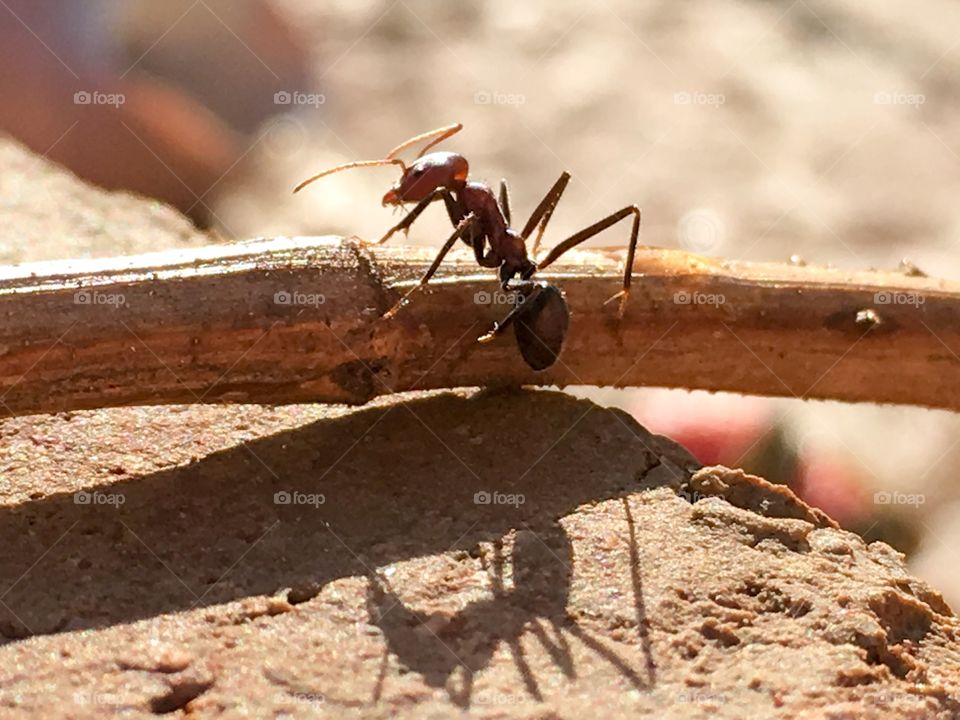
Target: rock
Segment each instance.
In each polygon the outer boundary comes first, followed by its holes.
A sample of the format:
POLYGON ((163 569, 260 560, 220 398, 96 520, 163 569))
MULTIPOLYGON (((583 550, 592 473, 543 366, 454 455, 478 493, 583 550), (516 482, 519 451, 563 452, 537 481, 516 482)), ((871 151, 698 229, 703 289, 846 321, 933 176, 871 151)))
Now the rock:
MULTIPOLYGON (((0 453, 10 461, 0 486, 0 573, 5 579, 0 613, 0 717, 135 717, 177 711, 203 716, 449 717, 464 711, 478 717, 952 718, 960 715, 960 651, 957 620, 938 592, 907 574, 900 555, 881 543, 866 544, 781 488, 727 468, 700 468, 685 450, 649 432, 622 413, 549 391, 493 392, 462 390, 387 397, 359 408, 317 406, 133 408, 17 418, 2 422, 0 453), (324 504, 275 504, 277 489, 326 496, 324 504), (80 488, 124 499, 122 503, 75 502, 80 488), (474 502, 480 490, 512 502, 474 502)), ((103 196, 90 203, 91 213, 105 213, 117 201, 160 246, 184 239, 142 206, 136 213, 127 199, 103 196)))
POLYGON ((192 223, 169 206, 124 192, 106 192, 77 180, 71 173, 33 154, 16 142, 0 135, 0 208, 4 221, 0 229, 0 263, 7 264, 65 258, 81 258, 143 253, 158 249, 205 244, 210 239, 194 227, 192 223))

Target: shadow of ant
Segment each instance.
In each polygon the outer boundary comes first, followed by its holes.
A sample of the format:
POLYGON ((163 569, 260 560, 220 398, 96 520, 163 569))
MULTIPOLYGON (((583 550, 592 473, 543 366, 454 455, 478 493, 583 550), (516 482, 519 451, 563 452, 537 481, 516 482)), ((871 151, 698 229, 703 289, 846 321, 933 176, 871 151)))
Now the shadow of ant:
POLYGON ((531 632, 566 678, 575 679, 577 675, 567 635, 571 635, 608 662, 638 690, 648 689, 656 682, 655 664, 651 654, 642 601, 633 520, 627 499, 621 498, 631 534, 630 553, 639 630, 647 666, 644 678, 627 661, 579 626, 567 611, 573 575, 573 548, 567 533, 556 520, 535 533, 531 528, 515 531, 510 556, 510 588, 507 583, 503 537, 493 542, 489 553, 475 549, 489 578, 493 597, 471 602, 434 631, 434 615, 408 607, 378 570, 369 574, 367 605, 371 620, 382 630, 386 643, 372 699, 377 704, 382 694, 389 652, 394 654, 401 665, 419 673, 430 687, 445 688, 452 703, 464 709, 470 706, 475 676, 489 665, 500 644, 506 643, 529 697, 542 703, 544 693, 527 660, 520 638, 531 632), (459 688, 451 682, 457 670, 462 670, 459 688))
MULTIPOLYGON (((450 687, 452 704, 480 704, 474 677, 492 663, 505 642, 523 678, 520 693, 537 700, 547 694, 542 667, 555 665, 563 676, 575 678, 574 657, 601 655, 628 687, 649 688, 655 680, 641 581, 642 564, 626 500, 642 489, 673 486, 679 479, 668 473, 651 474, 666 460, 679 467, 689 464, 685 451, 645 430, 623 412, 549 391, 483 392, 466 396, 444 393, 383 406, 374 405, 274 433, 185 464, 115 482, 87 486, 106 495, 123 494, 123 506, 78 504, 74 493, 64 490, 0 510, 0 565, 13 581, 0 599, 0 646, 37 635, 93 629, 290 590, 291 604, 306 602, 340 579, 366 578, 357 607, 358 622, 379 624, 387 648, 378 672, 376 647, 363 697, 336 698, 336 688, 310 688, 310 680, 289 680, 300 693, 326 697, 333 706, 354 707, 382 697, 390 652, 403 665, 421 674, 427 687, 450 687), (566 610, 582 603, 572 595, 574 548, 560 523, 585 503, 621 501, 627 515, 637 645, 629 648, 629 663, 615 653, 606 637, 590 635, 566 610), (401 596, 424 598, 433 593, 407 590, 395 575, 388 584, 373 569, 451 553, 473 553, 478 547, 490 590, 445 618, 398 601, 401 596), (476 499, 491 489, 526 498, 511 510, 476 499), (324 502, 289 502, 292 493, 324 502), (516 432, 536 424, 536 432, 516 432)), ((168 430, 162 425, 144 429, 147 439, 168 430)))

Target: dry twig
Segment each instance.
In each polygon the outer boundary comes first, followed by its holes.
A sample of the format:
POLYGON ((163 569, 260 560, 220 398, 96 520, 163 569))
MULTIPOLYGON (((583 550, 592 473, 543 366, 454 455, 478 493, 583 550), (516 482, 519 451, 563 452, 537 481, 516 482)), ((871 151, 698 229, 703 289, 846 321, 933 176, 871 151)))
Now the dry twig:
POLYGON ((480 273, 469 254, 457 255, 447 263, 441 277, 391 321, 379 317, 428 266, 434 252, 424 248, 383 247, 372 250, 332 238, 266 240, 125 258, 47 263, 0 269, 0 408, 8 415, 136 404, 215 402, 281 403, 315 401, 361 403, 383 393, 441 387, 514 384, 684 387, 792 397, 902 403, 960 410, 960 285, 901 273, 853 272, 788 265, 725 262, 652 247, 638 251, 633 295, 625 319, 618 323, 615 308, 601 303, 618 289, 622 254, 575 252, 544 276, 562 285, 573 313, 565 349, 556 365, 540 375, 527 369, 509 335, 485 346, 474 340, 510 308, 486 302, 497 290, 493 274, 480 273))

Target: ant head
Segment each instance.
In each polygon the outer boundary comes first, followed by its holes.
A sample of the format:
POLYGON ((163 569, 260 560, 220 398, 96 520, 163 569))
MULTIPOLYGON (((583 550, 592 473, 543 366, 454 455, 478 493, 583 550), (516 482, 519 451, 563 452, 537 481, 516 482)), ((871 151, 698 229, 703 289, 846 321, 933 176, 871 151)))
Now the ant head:
POLYGON ((383 205, 396 205, 423 200, 440 187, 455 191, 463 187, 468 175, 468 164, 466 159, 459 154, 447 152, 434 152, 419 158, 410 166, 405 169, 400 179, 383 197, 383 205))
POLYGON ((556 360, 561 350, 569 322, 569 310, 561 290, 555 286, 539 283, 532 286, 531 290, 522 294, 523 302, 519 315, 514 322, 514 330, 519 349, 526 363, 535 371, 541 371, 551 366, 556 360))

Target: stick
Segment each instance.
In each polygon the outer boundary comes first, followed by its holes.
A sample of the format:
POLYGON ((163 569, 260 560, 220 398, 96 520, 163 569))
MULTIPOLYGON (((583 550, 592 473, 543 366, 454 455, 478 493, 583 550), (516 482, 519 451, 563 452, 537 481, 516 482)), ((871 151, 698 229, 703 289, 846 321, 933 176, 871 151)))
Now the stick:
POLYGON ((0 269, 0 412, 9 415, 140 404, 245 402, 275 404, 312 401, 362 403, 384 393, 445 387, 519 384, 682 387, 792 397, 899 403, 960 410, 960 285, 901 273, 851 272, 819 268, 717 261, 670 250, 642 248, 637 251, 634 288, 624 320, 617 322, 616 309, 601 303, 619 288, 622 255, 593 251, 572 253, 543 276, 564 288, 573 315, 560 361, 541 374, 526 367, 510 334, 483 346, 474 341, 507 312, 492 272, 479 271, 470 253, 453 253, 429 287, 390 321, 380 317, 423 273, 433 256, 430 248, 367 247, 333 238, 270 239, 114 259, 51 262, 0 269))

